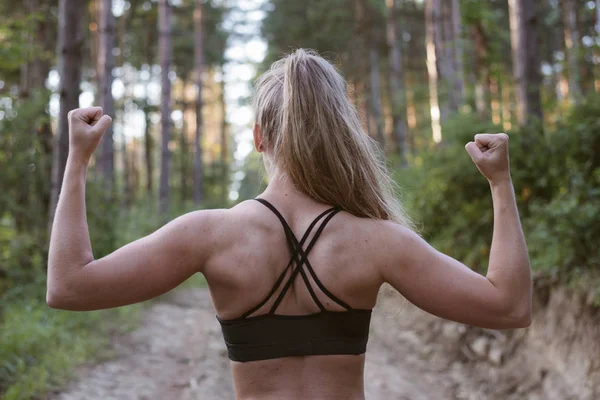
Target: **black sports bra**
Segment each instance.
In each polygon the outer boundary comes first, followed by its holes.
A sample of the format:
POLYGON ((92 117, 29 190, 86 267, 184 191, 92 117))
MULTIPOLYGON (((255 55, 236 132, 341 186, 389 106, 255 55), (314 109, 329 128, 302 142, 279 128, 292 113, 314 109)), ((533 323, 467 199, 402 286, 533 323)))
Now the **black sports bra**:
POLYGON ((366 352, 371 314, 371 310, 354 309, 328 291, 317 277, 307 257, 326 225, 341 209, 331 208, 319 215, 310 225, 299 243, 288 224, 276 208, 266 200, 258 198, 256 200, 268 207, 281 221, 292 256, 288 264, 264 300, 237 319, 223 320, 216 316, 220 323, 230 359, 234 361, 245 362, 295 356, 324 355, 358 355, 366 352), (320 311, 312 314, 296 316, 275 314, 276 310, 298 274, 302 277, 310 294, 320 311), (334 302, 343 307, 347 311, 331 311, 326 309, 317 297, 309 281, 306 270, 310 274, 319 289, 334 302), (290 268, 291 273, 268 313, 250 317, 255 312, 265 305, 277 292, 290 268), (325 218, 304 251, 304 244, 317 223, 325 218))

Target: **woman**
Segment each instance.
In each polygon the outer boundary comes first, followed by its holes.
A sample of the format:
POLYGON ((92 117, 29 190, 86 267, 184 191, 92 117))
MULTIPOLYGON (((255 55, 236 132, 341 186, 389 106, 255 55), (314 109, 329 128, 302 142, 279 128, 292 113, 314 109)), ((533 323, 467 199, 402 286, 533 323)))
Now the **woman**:
POLYGON ((364 399, 363 371, 370 316, 382 283, 387 282, 418 307, 442 318, 493 329, 526 327, 530 324, 532 288, 528 255, 517 211, 509 169, 507 134, 481 134, 465 148, 490 185, 494 210, 494 228, 488 272, 485 277, 431 247, 411 229, 411 222, 393 195, 392 184, 382 161, 376 157, 376 144, 362 131, 358 115, 347 97, 345 83, 333 66, 315 53, 299 50, 277 62, 258 80, 255 98, 254 143, 263 156, 270 184, 256 201, 246 201, 228 210, 201 210, 182 215, 152 234, 127 245, 98 260, 94 260, 87 227, 85 207, 85 180, 87 163, 110 120, 99 108, 78 109, 70 113, 70 152, 52 232, 49 257, 47 303, 52 307, 71 310, 95 310, 141 302, 171 290, 198 271, 206 277, 228 347, 237 399, 364 399))

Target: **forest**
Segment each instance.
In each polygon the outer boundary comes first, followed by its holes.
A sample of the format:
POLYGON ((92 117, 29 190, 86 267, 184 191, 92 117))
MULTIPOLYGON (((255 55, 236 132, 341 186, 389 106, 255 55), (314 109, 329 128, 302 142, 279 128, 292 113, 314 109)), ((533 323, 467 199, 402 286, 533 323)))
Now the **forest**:
POLYGON ((479 132, 506 132, 510 135, 511 171, 536 281, 553 281, 584 296, 592 308, 600 305, 600 0, 25 0, 17 2, 0 0, 0 397, 8 399, 39 399, 68 381, 77 365, 103 355, 111 334, 136 327, 140 306, 78 315, 49 309, 44 301, 49 234, 69 151, 67 112, 81 106, 99 105, 114 119, 113 127, 104 135, 92 159, 87 176, 87 215, 95 258, 150 233, 182 213, 201 208, 226 208, 258 195, 266 184, 261 158, 251 145, 253 115, 249 105, 254 79, 280 57, 296 48, 313 48, 336 65, 347 80, 348 93, 363 119, 365 133, 376 139, 398 184, 398 191, 424 237, 437 248, 481 272, 485 271, 490 248, 493 218, 489 188, 464 151, 464 144, 479 132))

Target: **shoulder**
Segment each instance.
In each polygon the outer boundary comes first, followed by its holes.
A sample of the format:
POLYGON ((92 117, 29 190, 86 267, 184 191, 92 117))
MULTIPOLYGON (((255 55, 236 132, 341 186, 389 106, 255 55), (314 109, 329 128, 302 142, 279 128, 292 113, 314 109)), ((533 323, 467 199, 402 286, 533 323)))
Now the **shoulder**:
POLYGON ((195 237, 206 235, 205 239, 220 239, 226 237, 230 237, 232 233, 240 231, 247 223, 257 219, 257 206, 251 201, 245 201, 229 209, 211 209, 192 211, 182 215, 170 222, 178 227, 178 231, 184 231, 190 236, 195 237))
POLYGON ((371 219, 365 221, 362 225, 364 230, 363 237, 370 242, 370 251, 371 255, 376 262, 382 274, 385 275, 385 270, 392 268, 396 269, 404 265, 413 264, 415 259, 422 257, 424 253, 428 251, 429 246, 421 236, 410 228, 389 220, 377 220, 371 219))
POLYGON ((249 202, 243 202, 230 209, 209 209, 192 211, 181 215, 168 223, 156 232, 165 241, 182 250, 206 253, 210 251, 217 250, 227 246, 239 233, 244 232, 252 216, 254 208, 249 202))

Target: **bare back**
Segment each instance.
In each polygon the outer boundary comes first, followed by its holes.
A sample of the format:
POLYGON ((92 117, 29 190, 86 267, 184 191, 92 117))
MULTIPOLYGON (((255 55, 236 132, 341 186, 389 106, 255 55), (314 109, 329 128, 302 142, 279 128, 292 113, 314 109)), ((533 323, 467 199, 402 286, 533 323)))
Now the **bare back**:
MULTIPOLYGON (((208 262, 204 270, 218 315, 223 319, 235 319, 263 300, 288 263, 290 254, 282 225, 274 214, 257 202, 245 202, 229 211, 230 229, 230 246, 208 262)), ((363 399, 363 379, 364 355, 328 355, 293 357, 243 363, 232 362, 233 377, 238 398, 268 398, 279 399, 332 398, 363 399)), ((308 257, 317 276, 327 289, 353 308, 370 309, 374 307, 382 280, 374 263, 367 226, 376 223, 341 212, 332 219, 319 237, 308 257)), ((296 237, 302 237, 312 220, 329 207, 304 199, 284 202, 273 198, 273 202, 287 221, 296 237)), ((277 314, 304 315, 319 312, 302 279, 296 279, 277 310, 277 314)), ((317 289, 315 294, 327 310, 344 310, 317 289)), ((265 314, 272 304, 272 299, 253 315, 265 314)))

